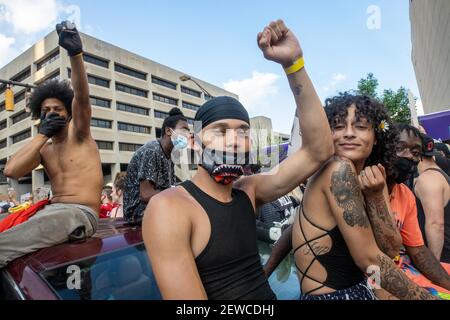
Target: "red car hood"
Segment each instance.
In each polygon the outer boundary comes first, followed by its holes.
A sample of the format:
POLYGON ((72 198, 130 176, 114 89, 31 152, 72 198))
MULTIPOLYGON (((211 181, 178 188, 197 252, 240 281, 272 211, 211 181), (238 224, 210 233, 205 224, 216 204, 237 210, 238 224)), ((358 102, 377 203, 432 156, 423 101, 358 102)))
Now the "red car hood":
POLYGON ((45 270, 86 259, 94 256, 122 249, 139 244, 143 242, 141 228, 140 226, 131 226, 122 221, 114 221, 110 219, 101 219, 96 233, 90 238, 83 242, 67 243, 47 248, 45 248, 17 259, 9 264, 6 269, 15 281, 28 297, 27 292, 38 290, 41 294, 41 299, 53 299, 54 296, 40 278, 35 275, 45 270))

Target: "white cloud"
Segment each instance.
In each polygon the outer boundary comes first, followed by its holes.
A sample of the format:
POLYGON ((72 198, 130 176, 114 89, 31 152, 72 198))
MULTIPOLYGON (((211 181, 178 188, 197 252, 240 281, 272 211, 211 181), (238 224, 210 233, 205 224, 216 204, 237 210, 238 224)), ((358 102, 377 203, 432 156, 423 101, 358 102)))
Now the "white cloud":
POLYGON ((8 61, 12 58, 13 58, 16 53, 16 51, 14 47, 13 48, 14 43, 15 45, 16 39, 12 37, 8 37, 0 33, 0 66, 7 62, 8 61))
POLYGON ((338 74, 334 74, 333 77, 333 81, 337 82, 346 80, 347 78, 347 76, 341 73, 336 73, 338 74))
POLYGON ((78 31, 83 29, 81 21, 81 10, 79 6, 75 5, 66 5, 58 3, 58 11, 59 13, 64 15, 65 13, 65 19, 60 19, 62 18, 58 17, 58 21, 64 20, 68 20, 75 23, 77 27, 78 31))
POLYGON ((58 3, 54 0, 35 0, 31 1, 27 0, 0 0, 0 4, 2 7, 2 20, 12 25, 14 32, 19 33, 32 34, 46 29, 55 23, 58 15, 58 3))
POLYGON ((81 28, 81 12, 79 6, 71 4, 65 4, 57 0, 0 0, 0 22, 5 22, 11 25, 13 32, 19 34, 24 34, 28 35, 54 28, 55 24, 63 18, 75 22, 80 30, 81 28))
POLYGON ((8 13, 6 10, 5 6, 3 4, 4 1, 0 1, 0 23, 6 20, 7 19, 8 13))
POLYGON ((56 23, 63 20, 68 20, 76 23, 78 28, 81 30, 81 19, 80 8, 76 5, 66 4, 59 0, 0 0, 0 27, 3 33, 0 36, 0 67, 27 49, 34 43, 42 37, 44 33, 52 31, 55 27, 56 23))
POLYGON ((266 107, 267 105, 267 99, 278 94, 279 89, 276 84, 277 80, 281 77, 279 75, 271 73, 261 73, 253 70, 251 77, 240 80, 230 80, 223 84, 224 89, 234 93, 238 95, 241 102, 249 112, 254 112, 266 107))
POLYGON ((339 73, 335 73, 334 75, 333 73, 332 79, 329 83, 322 88, 324 90, 322 91, 328 92, 336 89, 339 83, 344 81, 348 78, 347 77, 345 74, 339 73))

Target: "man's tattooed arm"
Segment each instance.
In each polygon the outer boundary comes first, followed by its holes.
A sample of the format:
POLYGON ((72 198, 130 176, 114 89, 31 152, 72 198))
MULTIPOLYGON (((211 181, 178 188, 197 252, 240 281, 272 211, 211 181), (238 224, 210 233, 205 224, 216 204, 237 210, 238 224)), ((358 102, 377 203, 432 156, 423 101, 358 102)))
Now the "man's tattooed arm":
POLYGON ((420 287, 408 279, 406 275, 398 268, 390 258, 382 254, 377 255, 377 260, 380 271, 381 287, 400 299, 405 300, 436 300, 436 298, 430 294, 427 290, 420 287))
POLYGON ((367 212, 374 234, 377 243, 382 252, 392 258, 396 257, 399 253, 402 243, 402 239, 399 231, 395 224, 394 220, 391 215, 388 208, 385 197, 382 195, 374 197, 366 198, 367 212))
POLYGON ((435 299, 432 295, 409 280, 406 276, 394 263, 391 259, 381 252, 376 243, 364 205, 364 199, 357 178, 355 168, 349 160, 338 158, 332 163, 333 170, 330 179, 330 187, 328 191, 328 199, 334 215, 337 220, 339 228, 344 238, 353 258, 362 271, 366 273, 369 267, 378 266, 381 283, 379 285, 388 292, 400 299, 435 299))
POLYGON ((441 265, 429 248, 425 246, 421 246, 419 247, 406 247, 407 253, 411 258, 415 266, 422 274, 436 285, 440 286, 450 291, 450 275, 446 271, 441 265))

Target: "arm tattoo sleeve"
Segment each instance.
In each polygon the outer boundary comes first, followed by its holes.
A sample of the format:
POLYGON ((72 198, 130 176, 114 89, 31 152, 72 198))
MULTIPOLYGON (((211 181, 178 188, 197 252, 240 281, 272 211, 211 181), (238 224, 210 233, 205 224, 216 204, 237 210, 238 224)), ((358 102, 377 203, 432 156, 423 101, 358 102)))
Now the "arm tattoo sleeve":
POLYGON ((407 252, 410 256, 416 268, 427 278, 437 285, 443 287, 448 290, 450 290, 450 276, 441 265, 432 252, 425 246, 420 247, 410 248, 407 249, 407 252))
POLYGON ((379 264, 380 269, 381 283, 381 287, 400 299, 405 300, 435 300, 435 298, 426 290, 416 285, 408 279, 404 273, 395 265, 391 259, 384 255, 377 255, 377 260, 379 264))
POLYGON ((399 231, 396 227, 395 223, 392 218, 387 206, 385 198, 382 195, 381 197, 366 199, 367 208, 367 212, 374 234, 377 243, 380 248, 383 252, 387 254, 392 253, 398 254, 399 248, 397 245, 398 239, 402 239, 401 238, 399 231))
POLYGON ((334 196, 338 206, 344 210, 344 219, 350 227, 358 226, 365 228, 369 228, 369 221, 365 211, 363 198, 355 172, 352 169, 349 163, 341 160, 339 169, 332 174, 330 188, 331 192, 334 196))

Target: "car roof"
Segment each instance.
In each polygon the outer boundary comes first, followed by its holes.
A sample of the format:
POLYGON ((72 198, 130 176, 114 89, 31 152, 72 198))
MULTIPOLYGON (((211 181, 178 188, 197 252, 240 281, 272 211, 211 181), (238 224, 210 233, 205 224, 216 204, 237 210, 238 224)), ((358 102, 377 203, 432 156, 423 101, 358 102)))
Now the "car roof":
POLYGON ((66 243, 51 247, 45 248, 24 256, 13 261, 6 267, 11 275, 19 273, 25 267, 29 267, 36 273, 62 265, 68 264, 110 252, 130 247, 139 244, 143 243, 141 226, 127 224, 124 220, 100 219, 96 232, 93 236, 85 241, 80 242, 66 243))

